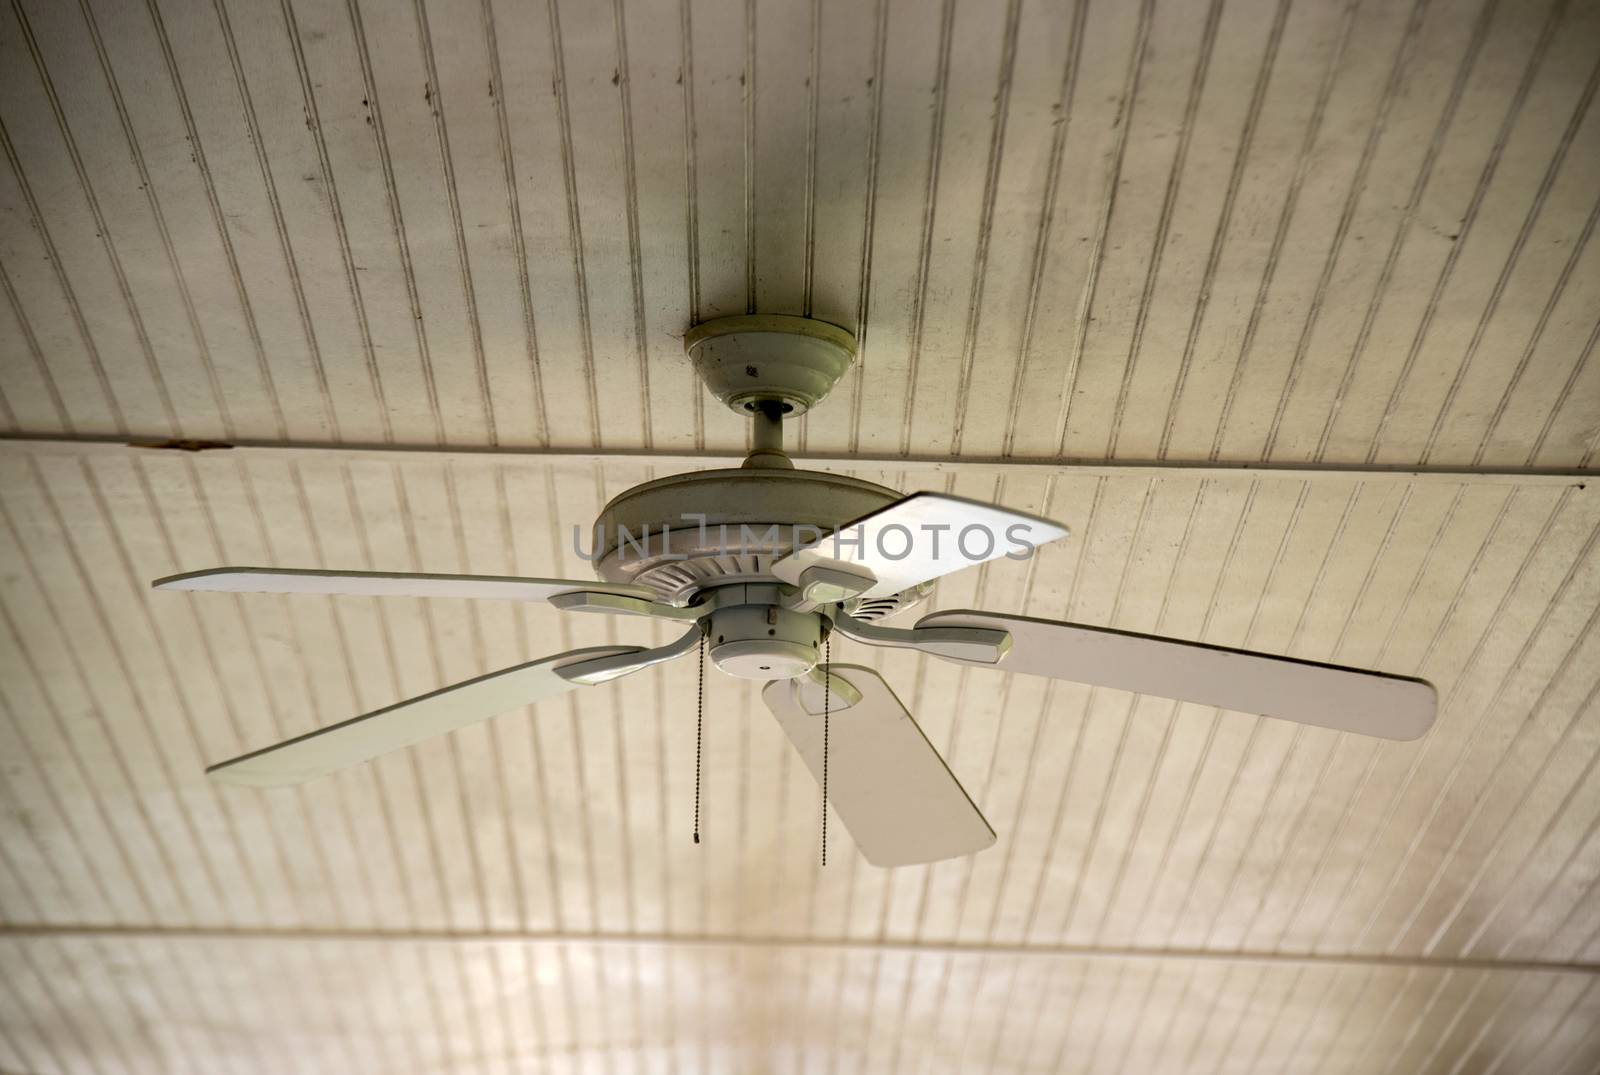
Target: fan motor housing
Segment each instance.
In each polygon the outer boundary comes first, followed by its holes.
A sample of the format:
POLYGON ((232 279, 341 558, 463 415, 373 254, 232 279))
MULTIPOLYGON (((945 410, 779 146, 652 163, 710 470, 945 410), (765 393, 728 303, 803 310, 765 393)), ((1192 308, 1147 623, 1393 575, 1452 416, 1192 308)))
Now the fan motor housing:
MULTIPOLYGON (((770 468, 740 468, 693 472, 659 479, 628 489, 608 502, 595 523, 588 554, 603 581, 647 585, 666 603, 682 606, 694 603, 709 589, 740 583, 774 583, 770 564, 790 551, 796 538, 813 540, 849 522, 885 508, 901 499, 899 491, 859 479, 818 471, 770 468)), ((857 618, 877 618, 899 612, 924 599, 932 584, 886 598, 873 598, 868 606, 846 605, 857 618)))

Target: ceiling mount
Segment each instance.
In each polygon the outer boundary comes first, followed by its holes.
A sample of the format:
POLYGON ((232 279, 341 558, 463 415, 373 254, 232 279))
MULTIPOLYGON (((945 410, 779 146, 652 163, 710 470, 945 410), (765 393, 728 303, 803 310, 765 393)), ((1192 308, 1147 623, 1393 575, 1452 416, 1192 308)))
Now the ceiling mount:
POLYGON ((852 364, 857 349, 854 335, 841 327, 815 319, 785 315, 755 314, 720 318, 697 325, 686 333, 683 343, 698 375, 715 397, 740 415, 751 416, 775 409, 783 418, 797 417, 821 402, 852 364))

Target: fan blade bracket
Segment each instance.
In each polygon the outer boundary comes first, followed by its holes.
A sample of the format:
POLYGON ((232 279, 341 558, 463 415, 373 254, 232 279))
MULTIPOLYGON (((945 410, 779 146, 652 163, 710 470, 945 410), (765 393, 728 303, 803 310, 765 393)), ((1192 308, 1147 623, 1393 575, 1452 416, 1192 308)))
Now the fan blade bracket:
POLYGON ((912 643, 912 648, 937 656, 990 664, 1000 664, 1011 650, 1013 639, 1008 631, 978 628, 911 628, 911 634, 918 636, 912 643))
POLYGON ((794 697, 806 712, 819 717, 826 712, 837 713, 850 709, 859 703, 862 697, 861 690, 841 675, 831 672, 825 674, 819 666, 813 668, 804 675, 794 679, 794 697))
POLYGON ((953 626, 920 626, 909 628, 890 628, 859 620, 841 612, 834 617, 834 626, 845 637, 866 644, 884 647, 913 649, 944 658, 987 664, 999 664, 1011 650, 1012 638, 1007 630, 979 627, 953 626))
POLYGON ((611 614, 634 615, 659 619, 691 622, 697 620, 709 611, 709 606, 678 607, 629 595, 589 590, 578 590, 551 596, 547 603, 559 610, 611 614))
POLYGON ((701 625, 697 622, 680 638, 664 646, 651 649, 636 649, 629 652, 581 660, 560 666, 554 669, 556 675, 571 683, 587 686, 597 685, 682 656, 696 648, 704 632, 701 625))
POLYGON ((815 563, 805 568, 799 575, 797 585, 803 600, 819 604, 828 604, 843 601, 868 591, 878 584, 878 580, 871 571, 863 567, 849 565, 836 561, 824 563, 815 563))

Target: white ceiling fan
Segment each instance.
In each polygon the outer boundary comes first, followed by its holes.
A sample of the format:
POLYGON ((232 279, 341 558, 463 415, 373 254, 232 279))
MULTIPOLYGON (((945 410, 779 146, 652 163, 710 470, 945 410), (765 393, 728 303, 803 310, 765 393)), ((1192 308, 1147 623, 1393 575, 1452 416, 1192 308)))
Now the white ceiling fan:
POLYGON ((597 581, 228 567, 171 576, 153 584, 164 590, 543 600, 563 610, 647 616, 683 622, 684 635, 664 647, 602 646, 549 656, 432 692, 212 766, 208 773, 230 783, 267 786, 304 781, 512 709, 702 650, 724 674, 767 682, 762 698, 814 775, 865 857, 880 867, 922 863, 976 852, 994 843, 995 833, 886 682, 868 667, 821 663, 832 632, 863 644, 913 649, 958 664, 1098 685, 1374 736, 1412 740, 1427 731, 1435 716, 1434 688, 1422 680, 1090 626, 979 611, 938 611, 903 629, 877 622, 924 600, 939 577, 1000 556, 1018 557, 1068 532, 1048 519, 949 496, 900 493, 856 478, 795 469, 782 450, 782 423, 820 402, 854 359, 854 338, 836 326, 798 317, 754 315, 707 322, 688 333, 685 345, 708 388, 736 412, 754 418, 754 448, 741 468, 683 474, 636 486, 610 501, 595 524, 597 581))

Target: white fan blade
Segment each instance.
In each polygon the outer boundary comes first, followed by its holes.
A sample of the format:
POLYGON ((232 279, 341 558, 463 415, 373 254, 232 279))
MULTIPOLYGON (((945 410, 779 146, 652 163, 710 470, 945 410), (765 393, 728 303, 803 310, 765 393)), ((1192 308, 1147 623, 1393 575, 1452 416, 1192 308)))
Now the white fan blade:
POLYGON ((636 647, 605 646, 577 650, 509 668, 431 692, 209 767, 207 773, 220 781, 247 786, 276 786, 303 782, 522 706, 544 700, 581 686, 557 674, 562 666, 606 656, 643 651, 636 647))
POLYGON ((867 569, 876 581, 859 596, 884 597, 976 564, 1006 556, 1023 559, 1036 547, 1065 536, 1068 530, 1053 521, 996 506, 937 493, 915 493, 880 511, 841 527, 814 547, 795 551, 772 564, 773 574, 791 585, 801 585, 801 575, 812 566, 849 572, 867 569))
MULTIPOLYGON (((861 666, 832 665, 833 678, 843 678, 860 693, 860 700, 844 708, 836 698, 829 716, 828 799, 866 859, 874 865, 885 867, 919 864, 975 853, 995 843, 995 833, 885 681, 872 670, 861 666)), ((822 780, 824 718, 805 705, 810 688, 791 680, 777 680, 762 690, 765 702, 818 782, 822 780)))
POLYGON ((925 616, 916 626, 960 626, 1007 630, 1012 636, 1011 652, 996 666, 935 653, 947 660, 1169 698, 1366 735, 1401 740, 1418 739, 1435 719, 1436 695, 1432 685, 1418 679, 1160 637, 1047 620, 965 611, 946 611, 925 616))
POLYGON ((496 576, 311 570, 246 567, 225 567, 164 577, 151 583, 154 589, 218 592, 488 599, 544 601, 559 594, 578 592, 608 593, 654 600, 654 592, 643 586, 564 580, 496 576))

